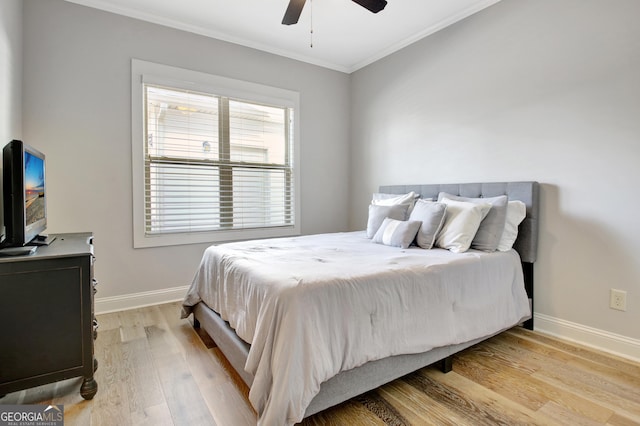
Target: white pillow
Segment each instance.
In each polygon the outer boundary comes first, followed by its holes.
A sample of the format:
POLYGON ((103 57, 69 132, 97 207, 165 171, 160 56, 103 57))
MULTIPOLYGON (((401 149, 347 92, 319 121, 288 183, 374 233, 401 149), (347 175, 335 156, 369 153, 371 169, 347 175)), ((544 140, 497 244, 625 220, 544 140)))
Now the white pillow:
POLYGON ((518 226, 523 221, 526 216, 526 206, 524 202, 517 200, 509 201, 507 207, 507 216, 504 230, 497 248, 498 251, 510 251, 518 235, 518 226))
POLYGON ((404 249, 408 248, 415 238, 421 224, 421 221, 400 221, 388 218, 385 218, 372 240, 375 243, 396 247, 400 247, 404 249))
POLYGON ((496 250, 505 227, 506 220, 508 199, 506 195, 502 195, 493 197, 476 198, 462 197, 451 194, 440 192, 438 198, 439 202, 446 198, 451 200, 478 203, 488 203, 493 206, 481 223, 471 244, 471 248, 491 252, 496 250))
POLYGON ((461 253, 468 250, 480 224, 491 208, 491 204, 487 203, 474 203, 447 199, 443 199, 441 202, 447 205, 444 224, 437 237, 435 245, 440 248, 444 248, 456 253, 461 253))
POLYGON ((377 205, 392 205, 403 204, 411 202, 414 202, 417 197, 416 193, 412 191, 408 193, 399 195, 398 194, 378 193, 373 193, 372 198, 372 204, 377 205))
POLYGON ((398 194, 378 193, 373 193, 371 203, 373 205, 385 206, 400 205, 406 205, 407 207, 408 215, 412 210, 416 200, 420 195, 412 191, 408 193, 399 195, 398 194))

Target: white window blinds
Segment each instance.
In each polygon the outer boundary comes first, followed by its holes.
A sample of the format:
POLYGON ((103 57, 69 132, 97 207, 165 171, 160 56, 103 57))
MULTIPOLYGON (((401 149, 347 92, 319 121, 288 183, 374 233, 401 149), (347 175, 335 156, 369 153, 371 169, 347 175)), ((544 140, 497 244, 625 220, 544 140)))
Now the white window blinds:
POLYGON ((289 107, 263 104, 204 93, 152 84, 143 84, 145 145, 144 152, 144 201, 145 235, 151 236, 160 234, 292 226, 295 222, 292 130, 293 126, 293 110, 289 107))

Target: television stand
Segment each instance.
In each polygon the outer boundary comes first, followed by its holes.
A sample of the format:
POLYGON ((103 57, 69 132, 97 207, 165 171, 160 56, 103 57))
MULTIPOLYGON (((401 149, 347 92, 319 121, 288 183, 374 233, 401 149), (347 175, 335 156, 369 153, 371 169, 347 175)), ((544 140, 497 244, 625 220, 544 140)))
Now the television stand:
MULTIPOLYGON (((24 389, 77 377, 83 378, 79 391, 83 399, 92 399, 96 393, 98 386, 93 375, 98 363, 94 357, 94 340, 97 336, 97 322, 94 315, 94 293, 97 282, 93 276, 93 237, 91 233, 76 233, 72 234, 58 234, 54 243, 49 246, 38 247, 36 253, 26 256, 0 257, 0 406, 3 402, 1 396, 24 389)), ((23 247, 28 250, 37 247, 23 247)))

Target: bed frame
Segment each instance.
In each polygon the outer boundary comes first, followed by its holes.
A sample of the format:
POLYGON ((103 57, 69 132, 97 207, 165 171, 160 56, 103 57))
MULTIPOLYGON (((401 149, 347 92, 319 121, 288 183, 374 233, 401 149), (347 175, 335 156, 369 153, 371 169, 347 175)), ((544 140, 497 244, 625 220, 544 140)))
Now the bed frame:
MULTIPOLYGON (((436 348, 424 353, 394 356, 369 362, 359 367, 340 373, 322 384, 319 394, 312 400, 305 413, 306 417, 359 395, 426 366, 439 362, 442 370, 446 372, 452 369, 452 355, 492 336, 488 336, 456 345, 436 348)), ((401 194, 413 191, 420 194, 422 198, 437 198, 439 191, 466 197, 492 197, 506 194, 510 200, 519 200, 525 202, 527 214, 525 220, 520 224, 518 237, 514 245, 521 257, 526 291, 530 301, 532 317, 522 325, 529 329, 533 330, 533 265, 536 260, 538 236, 539 186, 538 182, 504 182, 494 183, 437 184, 380 186, 379 192, 401 194)), ((246 384, 250 387, 254 377, 248 373, 244 369, 250 346, 238 337, 225 321, 205 304, 201 302, 194 307, 194 328, 202 327, 210 336, 246 384)))

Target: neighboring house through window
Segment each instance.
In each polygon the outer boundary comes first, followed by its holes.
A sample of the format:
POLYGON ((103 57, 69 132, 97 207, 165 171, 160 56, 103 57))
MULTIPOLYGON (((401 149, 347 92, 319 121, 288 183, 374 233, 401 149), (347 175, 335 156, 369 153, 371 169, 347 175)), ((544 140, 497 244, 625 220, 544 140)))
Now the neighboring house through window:
POLYGON ((300 234, 298 184, 296 122, 295 115, 298 111, 298 93, 289 91, 133 59, 132 78, 134 206, 134 247, 225 241, 300 234))

